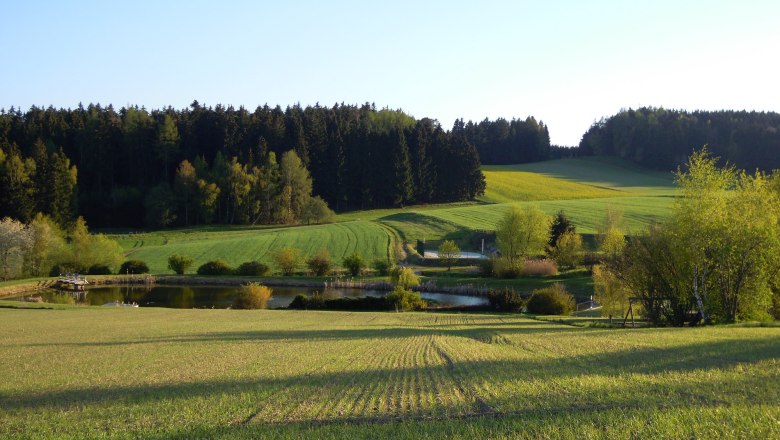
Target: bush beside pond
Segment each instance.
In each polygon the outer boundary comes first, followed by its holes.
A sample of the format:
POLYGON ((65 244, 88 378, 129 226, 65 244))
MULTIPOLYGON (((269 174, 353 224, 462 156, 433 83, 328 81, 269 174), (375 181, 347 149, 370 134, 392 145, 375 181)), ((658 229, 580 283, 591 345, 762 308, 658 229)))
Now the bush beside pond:
POLYGON ((251 283, 241 287, 238 291, 236 298, 234 299, 233 306, 234 309, 263 309, 267 308, 267 304, 272 296, 272 289, 266 286, 256 283, 251 283))
POLYGON ((257 261, 249 261, 241 264, 236 270, 236 275, 247 276, 267 276, 270 272, 270 268, 265 264, 261 262, 257 261))
POLYGON ((527 311, 530 313, 544 315, 566 315, 570 314, 574 311, 576 304, 573 296, 565 290, 565 288, 561 283, 556 283, 549 287, 535 290, 527 304, 527 311))
POLYGON ((221 260, 212 260, 201 265, 197 270, 197 275, 210 275, 215 276, 226 275, 230 275, 234 274, 234 269, 228 265, 225 261, 221 260))
POLYGON ((147 265, 144 261, 140 260, 129 260, 122 263, 118 272, 120 274, 142 274, 149 273, 149 269, 147 265))

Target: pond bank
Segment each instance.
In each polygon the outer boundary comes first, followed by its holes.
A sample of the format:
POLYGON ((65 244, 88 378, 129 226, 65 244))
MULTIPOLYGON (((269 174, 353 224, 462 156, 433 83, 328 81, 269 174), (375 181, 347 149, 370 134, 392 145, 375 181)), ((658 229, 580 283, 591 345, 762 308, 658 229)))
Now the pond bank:
MULTIPOLYGON (((90 285, 188 285, 215 286, 238 286, 249 283, 256 282, 273 287, 339 288, 347 288, 368 290, 387 291, 392 290, 392 286, 389 282, 381 280, 343 279, 338 278, 328 279, 321 279, 262 277, 214 277, 191 275, 119 275, 87 276, 90 285)), ((446 293, 473 296, 485 296, 489 289, 485 286, 475 286, 471 284, 442 286, 428 281, 414 288, 415 291, 446 293)), ((17 295, 27 292, 53 288, 57 277, 42 279, 33 279, 26 283, 23 279, 12 285, 0 287, 0 298, 17 295)))

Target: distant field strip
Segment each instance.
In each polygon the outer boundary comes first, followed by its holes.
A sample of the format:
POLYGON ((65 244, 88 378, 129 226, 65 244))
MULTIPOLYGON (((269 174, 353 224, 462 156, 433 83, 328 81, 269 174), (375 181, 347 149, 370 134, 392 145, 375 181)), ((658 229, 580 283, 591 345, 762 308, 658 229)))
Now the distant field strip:
POLYGON ((723 328, 614 330, 577 328, 510 315, 139 309, 75 309, 59 310, 0 310, 0 357, 0 374, 11 379, 0 382, 0 437, 81 437, 112 436, 134 438, 244 436, 335 438, 449 436, 479 438, 502 436, 603 438, 671 438, 682 432, 697 438, 729 437, 776 438, 780 431, 780 328, 723 328))
POLYGON ((523 164, 492 167, 483 167, 487 169, 513 170, 534 173, 550 177, 597 187, 617 189, 622 191, 643 193, 668 191, 674 189, 674 175, 670 172, 655 171, 642 168, 630 162, 611 157, 585 157, 578 158, 554 160, 523 164))
POLYGON ((632 194, 615 189, 599 187, 531 172, 519 171, 511 167, 484 167, 483 171, 486 177, 487 187, 484 196, 480 197, 481 200, 497 203, 501 203, 517 201, 531 201, 613 197, 627 196, 632 194))
POLYGON ((175 231, 162 231, 126 236, 122 236, 120 241, 131 257, 145 260, 153 273, 167 272, 167 257, 176 253, 191 256, 195 261, 195 267, 209 260, 221 258, 233 266, 246 261, 259 260, 271 265, 273 253, 284 247, 293 247, 301 250, 305 256, 313 255, 323 248, 328 249, 334 260, 339 262, 346 256, 356 251, 369 261, 378 258, 387 258, 391 243, 391 238, 381 226, 373 222, 358 221, 332 224, 283 228, 231 229, 227 228, 217 231, 196 229, 175 231))
POLYGON ((595 233, 598 226, 603 220, 608 206, 620 209, 624 212, 624 217, 629 231, 636 233, 642 232, 649 224, 661 220, 668 214, 673 202, 674 197, 650 196, 643 197, 627 197, 527 202, 468 206, 425 211, 426 216, 435 217, 470 229, 485 229, 492 230, 500 219, 513 204, 520 206, 535 205, 548 214, 553 215, 562 209, 570 217, 580 233, 595 233))

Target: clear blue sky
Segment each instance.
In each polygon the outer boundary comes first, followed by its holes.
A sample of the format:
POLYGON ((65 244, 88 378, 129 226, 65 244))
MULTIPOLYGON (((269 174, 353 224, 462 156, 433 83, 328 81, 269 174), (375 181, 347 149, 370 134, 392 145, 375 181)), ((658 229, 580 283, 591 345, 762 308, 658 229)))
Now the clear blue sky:
POLYGON ((374 102, 378 107, 401 108, 416 117, 433 117, 449 128, 457 117, 474 120, 534 116, 549 125, 553 143, 574 146, 593 121, 628 107, 649 106, 688 109, 717 109, 780 110, 780 1, 516 1, 442 2, 298 1, 16 1, 0 0, 0 108, 40 106, 76 107, 78 102, 184 108, 196 99, 206 105, 225 104, 253 109, 258 105, 321 104, 374 102))

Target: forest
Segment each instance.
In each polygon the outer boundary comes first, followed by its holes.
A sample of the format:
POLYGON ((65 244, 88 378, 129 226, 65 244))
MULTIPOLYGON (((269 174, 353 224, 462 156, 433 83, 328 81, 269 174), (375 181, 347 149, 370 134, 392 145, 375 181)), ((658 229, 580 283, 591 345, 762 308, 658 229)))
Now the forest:
POLYGON ((152 110, 130 106, 116 111, 112 106, 82 105, 75 109, 33 108, 23 113, 17 109, 0 112, 0 214, 27 222, 39 211, 66 225, 82 214, 93 227, 186 225, 196 223, 285 223, 301 221, 300 208, 295 216, 268 212, 269 205, 294 196, 286 193, 276 160, 291 150, 309 174, 311 193, 338 211, 401 206, 412 204, 471 200, 484 191, 485 184, 478 153, 461 120, 447 131, 434 119, 416 119, 399 110, 378 109, 368 104, 357 106, 346 105, 275 108, 258 107, 253 113, 243 108, 202 106, 196 100, 189 108, 152 110), (200 185, 201 197, 213 198, 214 211, 191 216, 187 192, 200 185), (148 194, 157 194, 173 210, 168 214, 150 211, 158 208, 148 194), (190 189, 182 188, 182 172, 194 174, 190 189), (247 186, 261 187, 265 194, 247 190, 247 186))
POLYGON ((725 163, 747 170, 780 169, 780 114, 738 111, 692 112, 654 108, 629 109, 594 123, 576 148, 551 145, 548 127, 533 117, 508 120, 456 121, 449 131, 434 119, 417 119, 400 110, 378 109, 373 105, 258 107, 253 112, 242 107, 206 106, 194 101, 188 108, 150 110, 132 105, 118 110, 96 104, 69 109, 40 108, 0 110, 0 215, 28 222, 39 212, 50 216, 58 225, 69 226, 82 215, 92 227, 161 227, 206 224, 290 224, 322 221, 332 212, 473 200, 486 190, 481 165, 525 163, 572 156, 609 155, 631 160, 650 169, 672 170, 683 164, 690 153, 705 146, 725 163))
POLYGON ((646 167, 662 170, 672 170, 684 163, 691 154, 706 145, 709 151, 720 158, 722 166, 727 162, 741 169, 769 171, 780 168, 780 114, 773 112, 721 111, 695 111, 691 112, 658 108, 640 108, 636 110, 629 109, 595 123, 584 135, 579 145, 579 155, 612 155, 633 161, 646 167))

